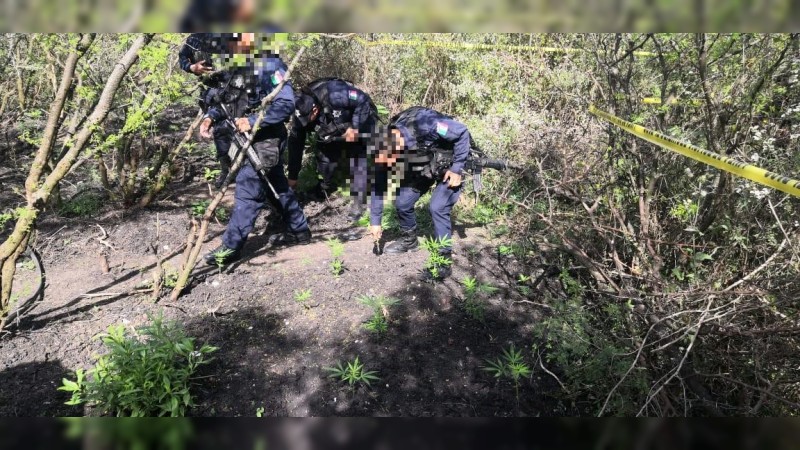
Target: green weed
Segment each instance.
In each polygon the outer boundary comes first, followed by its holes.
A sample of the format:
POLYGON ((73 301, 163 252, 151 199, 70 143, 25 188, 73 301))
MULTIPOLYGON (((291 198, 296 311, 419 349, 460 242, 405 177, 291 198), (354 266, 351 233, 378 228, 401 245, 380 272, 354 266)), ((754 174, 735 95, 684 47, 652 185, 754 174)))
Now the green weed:
POLYGON ((225 262, 226 258, 232 254, 234 250, 228 248, 224 248, 217 251, 213 254, 215 261, 215 263, 220 273, 222 272, 222 268, 225 266, 225 262))
POLYGON ((218 178, 221 173, 221 169, 211 169, 205 166, 204 171, 204 179, 209 182, 214 182, 218 178))
POLYGON ((372 315, 368 321, 364 323, 363 327, 367 330, 374 333, 379 335, 385 333, 388 329, 388 323, 385 317, 382 313, 378 312, 372 315))
POLYGON ((461 282, 464 287, 464 307, 467 314, 472 318, 479 321, 483 321, 485 317, 486 304, 480 297, 481 294, 490 295, 500 290, 488 283, 479 283, 475 277, 464 277, 461 282))
POLYGON ((512 343, 511 348, 503 350, 502 357, 497 357, 494 361, 487 359, 487 365, 482 369, 493 374, 495 378, 506 377, 514 381, 515 393, 518 404, 519 402, 519 386, 521 378, 530 376, 531 372, 531 368, 524 362, 521 351, 515 349, 512 343))
POLYGON ((324 368, 325 370, 330 372, 329 378, 338 378, 340 381, 345 382, 352 388, 359 384, 371 385, 370 381, 376 381, 380 379, 377 375, 377 371, 368 371, 364 370, 364 364, 359 361, 359 357, 355 357, 354 361, 348 362, 344 367, 341 362, 337 362, 336 366, 324 368))
POLYGON ((357 300, 361 303, 371 308, 373 313, 369 320, 363 324, 364 328, 371 332, 381 335, 388 330, 388 322, 387 317, 389 308, 399 303, 399 299, 393 298, 388 298, 384 296, 377 296, 361 295, 357 300))
POLYGON ((179 274, 178 270, 173 267, 167 263, 162 264, 163 276, 163 283, 165 287, 170 288, 174 288, 176 285, 180 274, 179 274))
POLYGON ((311 299, 312 295, 312 289, 305 289, 301 291, 294 291, 294 298, 296 302, 302 304, 305 308, 309 308, 307 301, 311 299))
POLYGON ((428 252, 428 258, 425 264, 425 268, 430 271, 434 278, 438 278, 439 274, 438 271, 440 267, 452 265, 452 260, 451 259, 441 255, 440 251, 443 249, 452 247, 452 238, 448 237, 444 238, 434 238, 426 237, 422 243, 423 248, 428 252))
POLYGON ((333 259, 330 264, 330 268, 333 275, 337 277, 341 275, 344 271, 344 263, 342 259, 344 252, 344 244, 336 238, 329 238, 326 242, 326 244, 329 248, 331 252, 333 259))
MULTIPOLYGON (((190 205, 190 212, 192 216, 199 218, 203 217, 211 202, 210 200, 198 200, 190 205)), ((223 221, 227 220, 230 217, 226 208, 220 205, 218 205, 214 212, 215 216, 218 220, 223 221)))
POLYGON ((328 238, 326 244, 329 248, 331 252, 332 258, 340 258, 344 253, 344 245, 341 241, 336 238, 328 238))

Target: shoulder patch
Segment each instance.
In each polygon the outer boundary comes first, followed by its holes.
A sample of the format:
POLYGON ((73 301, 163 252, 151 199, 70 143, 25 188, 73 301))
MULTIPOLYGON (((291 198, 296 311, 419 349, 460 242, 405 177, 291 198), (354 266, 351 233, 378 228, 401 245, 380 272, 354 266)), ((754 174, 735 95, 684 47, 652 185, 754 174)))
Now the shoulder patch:
POLYGON ((436 124, 436 133, 443 137, 446 136, 446 135, 448 131, 448 127, 446 123, 437 121, 436 124))
POLYGON ((277 85, 281 83, 283 81, 284 77, 280 69, 274 72, 271 77, 271 82, 272 80, 273 85, 277 85))
POLYGON ((357 91, 353 90, 349 90, 348 95, 349 99, 352 100, 357 100, 358 94, 357 96, 357 91))

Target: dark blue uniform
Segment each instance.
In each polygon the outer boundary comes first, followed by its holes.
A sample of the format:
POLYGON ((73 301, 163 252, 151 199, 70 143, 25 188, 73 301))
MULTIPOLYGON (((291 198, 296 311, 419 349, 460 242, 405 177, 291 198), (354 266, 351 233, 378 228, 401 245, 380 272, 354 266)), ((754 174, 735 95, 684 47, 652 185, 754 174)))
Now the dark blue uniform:
MULTIPOLYGON (((193 33, 187 37, 186 41, 179 51, 179 65, 186 73, 191 73, 190 66, 202 60, 206 61, 207 65, 212 65, 212 55, 227 52, 226 44, 219 33, 193 33)), ((232 136, 232 132, 228 127, 216 126, 213 131, 217 160, 222 164, 223 176, 227 175, 230 164, 230 160, 227 154, 232 136)), ((200 105, 204 113, 208 113, 208 105, 205 100, 211 87, 218 85, 221 81, 214 81, 207 75, 199 76, 205 87, 201 90, 200 99, 200 105)))
POLYGON ((309 83, 305 91, 312 98, 320 111, 317 119, 304 125, 294 116, 290 127, 288 177, 296 180, 301 168, 302 158, 307 132, 317 132, 317 170, 322 178, 320 184, 321 189, 328 191, 334 188, 331 181, 338 164, 339 157, 343 150, 347 153, 350 163, 350 174, 352 178, 351 194, 359 197, 361 202, 365 201, 367 181, 366 147, 364 142, 324 142, 330 138, 342 136, 346 129, 353 127, 360 133, 369 133, 373 131, 377 121, 377 111, 368 95, 350 83, 339 79, 322 79, 309 83))
MULTIPOLYGON (((286 144, 287 134, 285 123, 290 119, 294 110, 294 93, 291 85, 288 81, 266 110, 258 132, 253 141, 253 146, 258 154, 276 163, 267 173, 267 177, 277 193, 284 221, 291 233, 308 232, 308 226, 305 216, 288 184, 281 161, 286 144)), ((236 177, 235 204, 231 219, 222 240, 227 248, 237 250, 241 249, 254 224, 259 212, 273 193, 247 160, 236 177)), ((270 56, 258 59, 245 72, 254 76, 248 79, 246 102, 250 111, 256 109, 264 98, 277 86, 286 75, 287 67, 281 59, 275 56, 270 56)), ((224 117, 224 113, 220 107, 210 107, 207 114, 217 126, 224 117)), ((246 115, 253 127, 257 118, 257 113, 253 112, 246 115)), ((228 139, 219 139, 226 152, 232 142, 228 139)))
MULTIPOLYGON (((187 37, 186 41, 179 51, 179 65, 185 72, 190 73, 190 66, 202 59, 209 58, 211 53, 218 53, 222 51, 219 41, 214 39, 214 33, 193 33, 187 37)), ((209 60, 209 64, 212 62, 209 60)))
MULTIPOLYGON (((423 149, 438 149, 453 151, 453 162, 449 170, 462 176, 464 167, 469 154, 471 138, 466 126, 450 117, 431 109, 420 107, 413 107, 395 116, 389 125, 395 127, 404 137, 406 154, 412 154, 423 149)), ((451 188, 441 180, 422 177, 411 165, 406 165, 395 204, 401 228, 404 232, 416 228, 414 205, 427 190, 437 182, 430 203, 430 207, 436 238, 451 238, 451 211, 460 196, 461 187, 451 188)), ((370 225, 380 225, 383 211, 383 197, 388 185, 387 170, 378 164, 376 170, 376 182, 371 201, 370 216, 370 225)))

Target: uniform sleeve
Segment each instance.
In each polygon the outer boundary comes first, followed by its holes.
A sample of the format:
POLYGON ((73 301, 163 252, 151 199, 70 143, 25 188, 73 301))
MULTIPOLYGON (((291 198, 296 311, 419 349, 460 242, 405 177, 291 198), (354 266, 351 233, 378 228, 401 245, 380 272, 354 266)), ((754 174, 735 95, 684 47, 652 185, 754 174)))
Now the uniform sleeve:
MULTIPOLYGON (((260 127, 265 127, 287 122, 293 115, 295 107, 294 92, 290 82, 286 82, 277 96, 268 107, 262 120, 260 127)), ((260 98, 263 98, 271 93, 274 88, 283 80, 286 74, 286 68, 276 65, 270 65, 262 74, 259 81, 261 89, 261 93, 260 98)), ((248 118, 253 128, 257 119, 257 113, 253 113, 248 118)))
POLYGON ((290 123, 290 132, 288 142, 288 179, 297 180, 302 166, 302 158, 307 134, 305 128, 293 116, 290 123))
POLYGON ((371 100, 369 96, 360 90, 350 89, 348 92, 348 97, 351 102, 351 105, 355 106, 352 118, 352 127, 362 132, 367 132, 372 130, 364 130, 360 128, 369 123, 369 119, 372 111, 371 106, 371 100))
POLYGON ((188 73, 191 73, 190 68, 192 64, 192 49, 185 43, 181 48, 179 52, 179 64, 182 70, 188 73))
POLYGON ((448 120, 444 121, 447 125, 445 133, 441 133, 441 128, 437 128, 437 131, 443 139, 449 143, 453 143, 453 163, 450 168, 452 173, 462 174, 466 161, 469 155, 471 138, 467 127, 462 123, 452 120, 448 120))
POLYGON ((207 111, 205 117, 212 119, 212 123, 216 124, 218 122, 223 119, 225 115, 223 111, 217 106, 211 106, 207 111))

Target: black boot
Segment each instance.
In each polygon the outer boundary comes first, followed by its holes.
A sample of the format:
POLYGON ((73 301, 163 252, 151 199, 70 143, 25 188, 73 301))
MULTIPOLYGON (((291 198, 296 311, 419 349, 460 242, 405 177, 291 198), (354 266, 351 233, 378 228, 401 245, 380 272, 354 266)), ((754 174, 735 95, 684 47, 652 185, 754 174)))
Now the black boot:
POLYGON ((241 250, 231 249, 222 244, 211 252, 205 255, 204 259, 208 265, 216 266, 221 265, 226 265, 241 258, 241 250))
POLYGON ((298 245, 305 245, 311 242, 311 232, 308 230, 304 230, 296 233, 288 231, 282 233, 274 234, 269 237, 269 245, 272 247, 276 247, 298 245))
POLYGON ((218 191, 223 185, 229 173, 231 165, 230 159, 226 156, 220 158, 220 174, 217 179, 214 185, 218 191))
POLYGON ((431 268, 425 268, 422 273, 420 279, 426 282, 440 281, 452 275, 452 258, 451 251, 440 251, 439 254, 443 261, 438 262, 431 268))
POLYGON ((397 240, 386 245, 383 253, 394 254, 404 253, 410 251, 417 251, 419 246, 419 245, 416 233, 416 227, 411 229, 402 231, 401 237, 397 240))

